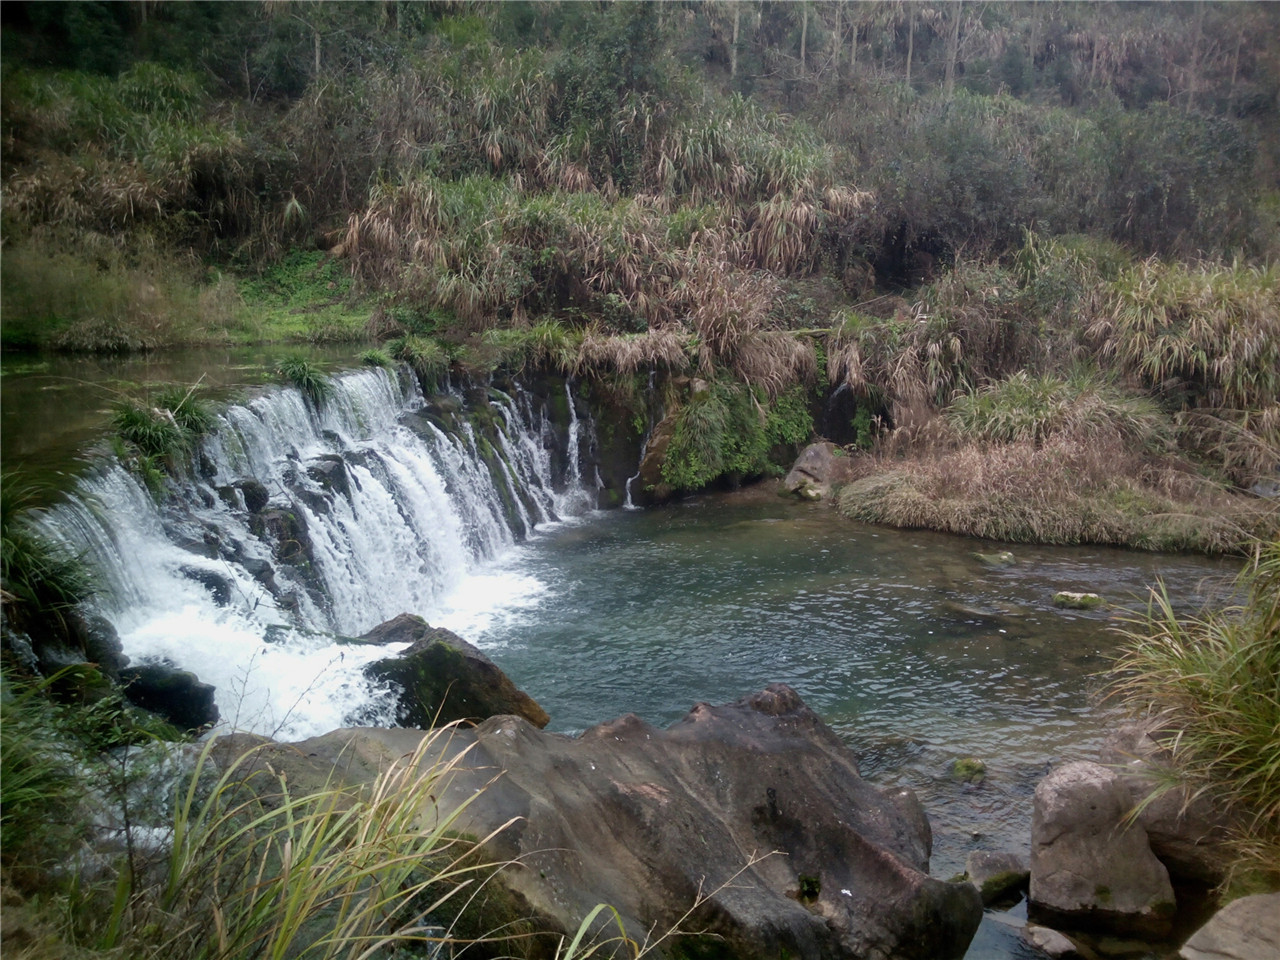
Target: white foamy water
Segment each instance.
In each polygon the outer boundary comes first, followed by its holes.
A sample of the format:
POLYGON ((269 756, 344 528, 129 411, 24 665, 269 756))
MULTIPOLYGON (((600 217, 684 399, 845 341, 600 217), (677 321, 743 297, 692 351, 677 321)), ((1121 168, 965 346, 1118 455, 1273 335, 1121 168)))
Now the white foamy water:
POLYGON ((401 613, 414 613, 466 636, 538 603, 546 587, 507 561, 527 531, 594 507, 594 493, 582 485, 582 425, 574 414, 560 476, 553 461, 554 428, 532 396, 490 392, 504 457, 495 457, 464 419, 453 434, 423 415, 425 402, 411 377, 380 369, 343 374, 322 410, 312 409, 296 390, 279 390, 226 409, 196 458, 198 479, 183 482, 158 504, 131 473, 113 462, 81 482, 76 496, 49 514, 45 528, 93 561, 109 580, 98 607, 119 631, 127 656, 137 661, 168 660, 214 685, 224 723, 285 739, 304 738, 350 723, 390 724, 394 713, 390 694, 367 683, 362 667, 395 651, 344 642, 401 613))

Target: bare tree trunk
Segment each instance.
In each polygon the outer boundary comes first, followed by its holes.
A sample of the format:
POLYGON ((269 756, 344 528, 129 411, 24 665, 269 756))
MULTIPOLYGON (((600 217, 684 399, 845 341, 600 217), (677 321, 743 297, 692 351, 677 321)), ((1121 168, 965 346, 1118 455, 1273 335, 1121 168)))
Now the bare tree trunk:
POLYGON ((1196 28, 1193 41, 1187 83, 1186 112, 1190 113, 1193 109, 1201 58, 1201 50, 1204 17, 1205 13, 1205 6, 1202 1, 1198 6, 1198 13, 1196 21, 1196 28))
POLYGON ((907 54, 906 58, 905 79, 906 83, 910 86, 913 54, 914 31, 915 15, 915 6, 914 3, 910 5, 907 54))
POLYGON ((1235 109, 1236 91, 1240 53, 1243 37, 1243 30, 1238 32, 1237 41, 1233 57, 1231 78, 1229 91, 1228 106, 1228 114, 1233 114, 1235 109))
POLYGON ((952 22, 947 44, 947 54, 945 68, 944 91, 945 98, 949 100, 953 98, 955 73, 958 57, 959 35, 963 0, 959 0, 951 7, 952 13, 952 22))
POLYGON ((842 43, 842 6, 839 4, 834 4, 834 14, 835 20, 833 34, 834 39, 833 44, 834 53, 832 61, 835 70, 836 80, 839 81, 840 71, 840 54, 842 43))
POLYGON ((800 62, 802 75, 806 74, 806 59, 807 37, 809 14, 809 8, 807 3, 802 3, 802 30, 800 44, 800 62))
POLYGON ((313 30, 314 48, 314 76, 318 81, 321 71, 321 39, 319 29, 313 30))
POLYGON ((740 4, 735 2, 733 5, 733 18, 732 39, 730 47, 730 67, 731 79, 736 77, 738 61, 738 52, 740 17, 740 4))
POLYGON ((859 27, 858 21, 856 17, 851 17, 850 65, 850 76, 854 74, 857 62, 857 50, 859 27))

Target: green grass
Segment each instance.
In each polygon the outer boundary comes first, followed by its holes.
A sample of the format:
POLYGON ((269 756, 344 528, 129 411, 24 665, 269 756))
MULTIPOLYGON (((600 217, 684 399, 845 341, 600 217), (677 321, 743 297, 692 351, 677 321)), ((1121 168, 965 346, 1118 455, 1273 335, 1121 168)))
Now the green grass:
POLYGON ((37 530, 32 522, 32 508, 41 492, 37 487, 23 482, 15 473, 5 473, 0 479, 0 579, 7 616, 18 625, 42 618, 56 618, 93 595, 98 588, 97 578, 84 560, 37 530))
POLYGON ((343 262, 323 252, 294 249, 259 276, 240 281, 239 290, 244 302, 238 326, 231 334, 232 341, 248 343, 271 342, 355 342, 366 339, 371 309, 353 293, 351 277, 343 262))
POLYGON ((317 408, 322 407, 332 393, 333 388, 331 379, 323 373, 317 364, 300 356, 292 355, 279 358, 275 365, 275 374, 299 390, 307 401, 317 408))
POLYGON ((1221 608, 1208 609, 1195 617, 1180 617, 1162 586, 1152 592, 1146 615, 1126 628, 1127 648, 1114 665, 1115 689, 1133 710, 1158 716, 1161 730, 1154 735, 1170 752, 1173 777, 1164 782, 1163 789, 1184 786, 1197 793, 1206 793, 1235 818, 1239 829, 1233 842, 1238 870, 1259 872, 1280 887, 1280 540, 1259 543, 1237 584, 1237 602, 1221 608))

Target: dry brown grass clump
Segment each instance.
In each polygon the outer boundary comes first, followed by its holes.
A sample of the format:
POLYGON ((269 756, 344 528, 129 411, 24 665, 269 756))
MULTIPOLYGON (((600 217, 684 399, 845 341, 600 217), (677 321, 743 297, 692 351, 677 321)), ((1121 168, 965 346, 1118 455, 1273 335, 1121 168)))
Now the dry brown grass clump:
POLYGON ((839 511, 852 519, 909 528, 925 528, 989 539, 1057 544, 1096 543, 1154 550, 1192 550, 1213 553, 1238 551, 1249 536, 1277 530, 1280 515, 1254 499, 1233 496, 1166 461, 1154 460, 1130 452, 1123 443, 1055 438, 1040 444, 1028 441, 988 446, 969 444, 931 455, 916 453, 899 460, 882 462, 876 474, 845 487, 836 498, 839 511))

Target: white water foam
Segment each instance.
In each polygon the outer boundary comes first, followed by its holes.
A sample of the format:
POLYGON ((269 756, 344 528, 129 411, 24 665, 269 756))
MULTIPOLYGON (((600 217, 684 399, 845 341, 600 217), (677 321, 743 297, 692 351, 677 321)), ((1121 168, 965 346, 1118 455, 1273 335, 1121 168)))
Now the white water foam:
POLYGON ((109 580, 99 608, 117 629, 130 659, 171 661, 215 686, 224 723, 285 739, 300 739, 350 723, 389 724, 394 716, 391 696, 365 680, 362 667, 395 651, 342 642, 406 611, 465 635, 480 632, 503 612, 535 606, 547 587, 506 561, 524 531, 512 529, 502 504, 512 503, 526 528, 557 521, 594 505, 581 480, 581 428, 575 413, 569 429, 568 476, 555 476, 550 452, 553 426, 527 393, 491 394, 506 458, 499 488, 481 456, 481 443, 464 420, 455 435, 416 415, 425 405, 412 378, 378 369, 341 375, 329 401, 317 412, 294 390, 278 390, 225 410, 199 453, 200 479, 178 485, 159 505, 125 468, 113 462, 81 483, 78 495, 49 515, 45 528, 93 561, 109 580), (280 559, 280 541, 264 535, 264 517, 310 539, 309 561, 295 565, 280 559), (249 486, 270 498, 256 516, 244 508, 249 486))

